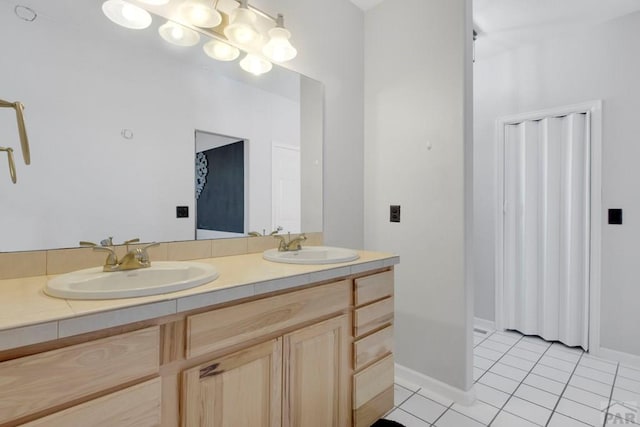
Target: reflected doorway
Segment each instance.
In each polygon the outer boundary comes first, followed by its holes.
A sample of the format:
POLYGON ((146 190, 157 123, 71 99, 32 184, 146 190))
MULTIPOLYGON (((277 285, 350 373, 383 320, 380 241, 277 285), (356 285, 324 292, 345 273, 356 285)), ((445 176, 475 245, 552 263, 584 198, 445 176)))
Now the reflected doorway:
POLYGON ((206 239, 244 236, 247 228, 247 181, 246 176, 248 168, 247 141, 242 138, 225 136, 196 130, 195 136, 196 156, 195 170, 196 190, 196 239, 206 239))

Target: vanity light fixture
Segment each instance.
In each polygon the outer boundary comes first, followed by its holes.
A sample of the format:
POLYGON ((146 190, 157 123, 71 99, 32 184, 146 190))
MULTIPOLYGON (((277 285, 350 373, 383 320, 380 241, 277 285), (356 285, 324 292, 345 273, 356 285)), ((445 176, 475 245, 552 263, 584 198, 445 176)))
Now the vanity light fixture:
POLYGON ((145 29, 151 24, 152 20, 151 15, 145 10, 135 5, 123 0, 108 0, 103 3, 102 7, 103 13, 113 22, 128 29, 145 29))
POLYGON ((255 26, 257 19, 256 13, 248 8, 248 0, 240 0, 240 6, 232 11, 230 15, 230 24, 224 28, 224 35, 232 42, 242 46, 250 47, 260 42, 262 38, 262 36, 255 26))
POLYGON ((203 45, 203 49, 206 54, 210 57, 217 60, 224 61, 232 61, 236 59, 240 54, 239 49, 235 47, 216 39, 212 39, 212 40, 203 45))
POLYGON ((262 49, 263 54, 275 62, 283 62, 291 60, 297 55, 297 51, 291 44, 289 40, 292 34, 284 26, 284 18, 282 14, 278 14, 275 27, 269 30, 268 34, 270 38, 269 42, 262 49))
POLYGON ((180 46, 192 46, 198 43, 200 39, 200 35, 195 31, 172 21, 168 21, 159 27, 158 31, 161 37, 168 42, 180 46))
POLYGON ((218 26, 222 21, 222 16, 215 7, 210 1, 198 0, 190 0, 180 6, 180 14, 186 21, 194 26, 202 28, 213 28, 218 26))
POLYGON ((272 68, 272 64, 268 61, 255 54, 249 53, 240 62, 240 66, 243 70, 248 72, 257 76, 269 72, 272 68))
POLYGON ((170 0, 137 0, 141 3, 157 6, 165 5, 169 3, 170 0))
POLYGON ((282 63, 297 57, 297 49, 290 43, 291 32, 285 28, 283 15, 278 13, 277 18, 250 5, 248 0, 173 0, 106 0, 103 4, 103 12, 114 22, 128 28, 145 28, 151 24, 151 16, 148 11, 168 20, 157 29, 161 37, 167 42, 180 46, 192 46, 198 44, 202 35, 208 40, 203 46, 204 53, 214 59, 221 61, 232 61, 238 58, 241 52, 246 53, 240 62, 242 69, 257 76, 269 72, 273 66, 272 62, 282 63))

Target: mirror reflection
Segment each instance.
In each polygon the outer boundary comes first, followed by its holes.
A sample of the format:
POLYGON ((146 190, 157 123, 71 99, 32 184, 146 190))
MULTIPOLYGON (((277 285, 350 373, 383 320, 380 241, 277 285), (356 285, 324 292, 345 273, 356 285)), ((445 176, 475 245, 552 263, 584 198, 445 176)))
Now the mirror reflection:
MULTIPOLYGON (((0 252, 77 246, 79 240, 100 241, 111 236, 116 243, 138 236, 142 241, 171 241, 271 233, 281 227, 283 232, 322 231, 322 167, 323 89, 320 83, 275 65, 269 73, 258 77, 245 73, 234 63, 217 62, 206 56, 199 45, 185 50, 157 37, 162 20, 156 18, 147 30, 131 30, 114 25, 102 13, 99 1, 49 0, 0 0, 0 67, 4 70, 0 98, 23 102, 32 160, 29 166, 17 162, 17 185, 10 182, 4 161, 0 167, 0 199, 0 252), (235 144, 242 172, 234 171, 234 184, 222 192, 219 183, 227 176, 216 165, 227 163, 213 154, 207 177, 209 204, 215 204, 213 221, 200 211, 197 200, 197 155, 235 144), (14 12, 18 4, 34 10, 37 18, 27 21, 14 12), (213 136, 233 139, 232 144, 211 145, 213 136), (224 212, 232 228, 215 219, 224 212)), ((19 150, 19 137, 13 114, 1 114, 0 119, 0 145, 19 150)))

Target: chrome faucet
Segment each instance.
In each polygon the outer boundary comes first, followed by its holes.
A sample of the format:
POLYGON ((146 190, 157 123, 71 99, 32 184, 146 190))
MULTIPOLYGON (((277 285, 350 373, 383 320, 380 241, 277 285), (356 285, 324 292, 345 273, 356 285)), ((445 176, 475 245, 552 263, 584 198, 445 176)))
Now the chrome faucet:
POLYGON ((139 239, 134 239, 124 242, 128 251, 123 258, 119 261, 114 248, 107 247, 106 243, 112 243, 111 238, 101 241, 103 247, 91 242, 83 241, 79 242, 81 247, 91 247, 96 251, 104 251, 109 253, 103 267, 103 272, 110 272, 132 270, 150 267, 151 264, 147 249, 151 247, 159 245, 161 243, 155 242, 140 248, 129 250, 129 244, 139 242, 139 239))
POLYGON ((302 249, 301 242, 308 240, 304 233, 297 237, 298 238, 291 239, 290 233, 288 233, 288 239, 281 235, 273 235, 279 242, 278 247, 278 251, 282 252, 291 251, 296 251, 302 249))

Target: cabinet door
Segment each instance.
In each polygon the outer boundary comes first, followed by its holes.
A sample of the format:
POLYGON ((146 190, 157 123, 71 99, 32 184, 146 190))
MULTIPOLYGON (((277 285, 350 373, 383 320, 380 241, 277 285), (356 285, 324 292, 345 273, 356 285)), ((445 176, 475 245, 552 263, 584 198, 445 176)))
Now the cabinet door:
POLYGON ((349 367, 349 325, 347 316, 343 315, 299 330, 284 337, 284 368, 285 372, 283 422, 284 427, 340 427, 350 425, 350 390, 349 377, 351 373, 349 367))
POLYGON ((182 427, 277 427, 281 426, 282 396, 282 339, 278 338, 220 358, 190 369, 183 373, 182 413, 182 427))

